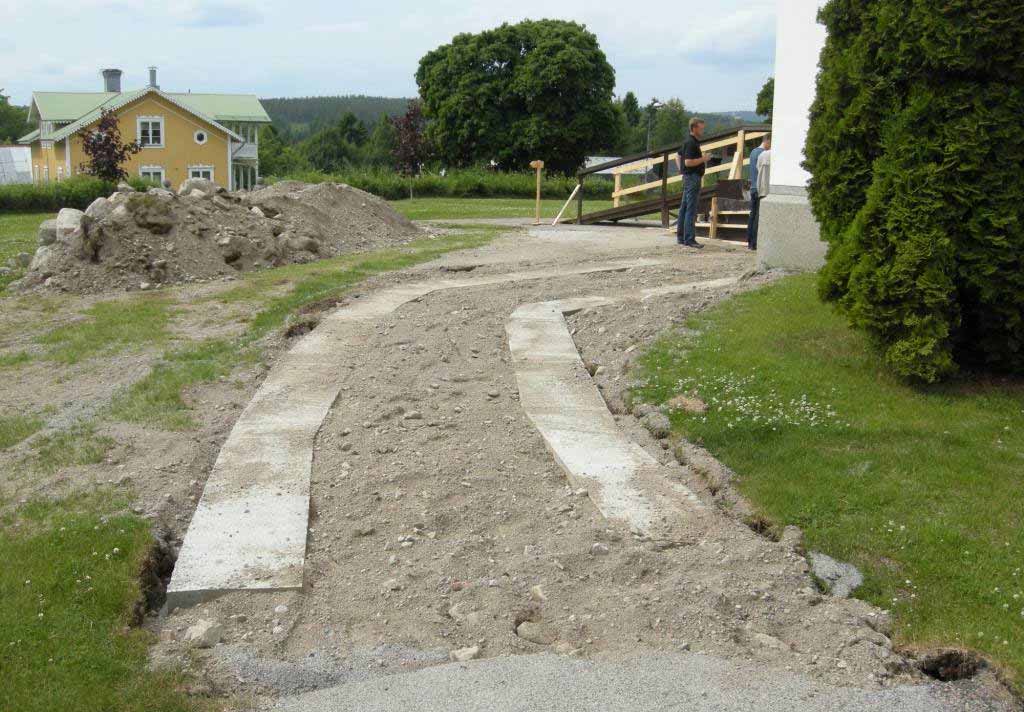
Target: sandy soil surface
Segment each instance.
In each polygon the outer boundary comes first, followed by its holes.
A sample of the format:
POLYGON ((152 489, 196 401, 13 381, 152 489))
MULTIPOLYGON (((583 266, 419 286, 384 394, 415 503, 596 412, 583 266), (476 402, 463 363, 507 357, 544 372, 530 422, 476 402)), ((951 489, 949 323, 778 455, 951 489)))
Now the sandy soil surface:
MULTIPOLYGON (((285 695, 447 663, 453 652, 476 647, 478 657, 545 652, 607 662, 647 653, 697 652, 809 676, 822 683, 873 688, 923 679, 911 662, 891 648, 888 615, 859 601, 824 596, 813 586, 795 529, 776 543, 743 524, 744 503, 719 481, 713 493, 693 463, 727 481, 706 454, 655 439, 623 405, 630 361, 662 330, 726 297, 774 278, 751 274, 754 257, 742 247, 715 244, 700 252, 679 250, 661 229, 566 228, 509 234, 484 247, 366 282, 349 300, 384 286, 459 273, 498 274, 529 268, 578 266, 638 257, 664 260, 664 265, 435 293, 405 305, 377 325, 377 334, 349 366, 339 399, 320 431, 315 450, 305 589, 299 593, 232 593, 199 606, 149 617, 144 625, 160 638, 152 653, 153 666, 182 665, 196 675, 195 692, 229 696, 244 708, 262 707, 285 695), (725 290, 612 305, 568 317, 570 330, 623 430, 663 462, 704 502, 709 513, 679 547, 659 550, 604 520, 584 491, 574 491, 519 405, 504 323, 521 304, 569 297, 627 293, 642 288, 744 274, 745 280, 725 290), (183 640, 186 629, 201 619, 224 626, 223 643, 199 651, 183 640)), ((117 481, 172 543, 179 545, 213 462, 239 413, 274 362, 293 342, 276 333, 266 343, 264 363, 240 369, 224 379, 188 390, 198 428, 180 433, 118 423, 102 427, 117 442, 105 464, 65 469, 49 477, 17 475, 2 482, 6 498, 58 494, 117 481)), ((51 367, 46 361, 26 368, 3 395, 3 406, 45 401, 65 417, 84 402, 96 408, 157 359, 163 348, 111 358, 117 378, 51 367)), ((182 332, 228 333, 245 315, 202 300, 207 290, 233 286, 213 283, 188 287, 182 332)), ((989 676, 956 684, 966 709, 1003 708, 989 676)), ((0 315, 3 351, 32 347, 31 334, 0 315)), ((19 452, 0 453, 0 467, 11 467, 19 452)), ((92 298, 75 298, 75 314, 92 298)))
MULTIPOLYGON (((775 542, 746 527, 734 494, 716 487, 716 497, 693 468, 678 464, 666 441, 656 441, 622 405, 630 360, 661 331, 723 298, 771 279, 770 275, 751 276, 752 256, 744 250, 715 246, 698 253, 678 251, 659 231, 583 229, 508 239, 386 280, 421 279, 423 271, 465 269, 481 274, 557 263, 564 266, 632 256, 665 258, 665 266, 436 293, 404 306, 380 323, 362 358, 353 359, 340 396, 317 438, 305 591, 273 595, 231 594, 155 623, 165 641, 154 653, 157 663, 184 659, 184 630, 200 619, 224 623, 224 644, 199 655, 211 686, 222 693, 280 695, 430 666, 475 646, 480 657, 547 651, 593 659, 615 659, 647 651, 694 651, 801 673, 829 684, 875 688, 925 679, 909 660, 892 650, 889 615, 858 600, 822 596, 811 579, 795 528, 775 542), (748 278, 732 289, 609 306, 570 317, 570 327, 623 429, 664 463, 707 504, 709 514, 689 529, 685 545, 661 551, 606 521, 583 491, 574 491, 520 407, 504 329, 509 314, 521 304, 567 297, 627 293, 644 287, 746 274, 748 278)), ((963 683, 958 694, 987 696, 991 679, 963 683)))

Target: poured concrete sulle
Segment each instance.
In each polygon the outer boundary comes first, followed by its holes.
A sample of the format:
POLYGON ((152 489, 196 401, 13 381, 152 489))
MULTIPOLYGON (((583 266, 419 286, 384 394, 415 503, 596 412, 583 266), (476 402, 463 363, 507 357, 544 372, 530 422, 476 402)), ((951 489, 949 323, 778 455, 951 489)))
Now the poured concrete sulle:
POLYGON ((623 661, 587 661, 546 654, 503 657, 478 662, 448 664, 410 673, 340 686, 284 699, 274 709, 280 712, 397 712, 416 710, 427 712, 536 712, 572 710, 582 712, 658 711, 701 712, 947 712, 970 709, 939 683, 874 690, 827 686, 801 675, 780 671, 767 672, 757 664, 732 662, 700 654, 650 654, 623 661))
POLYGON ((516 309, 506 326, 522 406, 575 487, 586 491, 604 517, 621 522, 637 534, 667 547, 680 543, 673 524, 703 508, 698 498, 677 480, 654 457, 623 434, 581 360, 563 315, 591 307, 604 306, 626 299, 643 300, 657 295, 676 294, 727 287, 738 282, 734 277, 696 283, 668 285, 618 297, 601 296, 528 304, 516 309))
POLYGON ((309 491, 313 445, 316 434, 339 392, 347 357, 373 335, 375 323, 401 305, 436 291, 659 265, 660 261, 635 258, 565 269, 522 271, 483 277, 428 281, 384 290, 328 315, 313 332, 304 337, 276 366, 240 416, 217 458, 183 543, 167 593, 167 608, 191 605, 225 592, 237 590, 292 590, 302 588, 309 510, 309 491))

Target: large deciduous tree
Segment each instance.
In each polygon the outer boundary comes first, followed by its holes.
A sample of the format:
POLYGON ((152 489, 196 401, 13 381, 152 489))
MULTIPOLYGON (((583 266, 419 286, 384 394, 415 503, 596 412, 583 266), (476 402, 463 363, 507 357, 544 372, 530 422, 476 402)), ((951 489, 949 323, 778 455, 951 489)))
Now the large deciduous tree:
POLYGON ((493 160, 507 169, 524 169, 532 159, 543 159, 550 170, 571 174, 583 163, 587 153, 609 143, 608 137, 617 132, 617 117, 612 104, 615 73, 593 34, 577 23, 558 20, 539 20, 508 24, 476 34, 462 34, 422 58, 416 76, 428 123, 428 136, 444 161, 458 167, 493 160))
POLYGON ((131 156, 141 151, 141 145, 137 142, 123 142, 116 115, 112 112, 103 110, 100 119, 95 128, 84 135, 82 148, 88 159, 82 166, 83 172, 113 182, 126 179, 128 175, 123 166, 131 156))
POLYGON ((11 105, 8 96, 4 95, 3 89, 0 89, 0 143, 13 142, 28 132, 27 121, 27 110, 23 107, 11 105))
POLYGON ((899 375, 931 383, 963 367, 985 367, 1019 373, 1024 371, 1024 133, 1024 29, 1018 0, 830 0, 819 14, 829 33, 822 53, 806 148, 810 201, 829 249, 819 282, 822 296, 839 304, 854 325, 872 334, 886 361, 899 375))

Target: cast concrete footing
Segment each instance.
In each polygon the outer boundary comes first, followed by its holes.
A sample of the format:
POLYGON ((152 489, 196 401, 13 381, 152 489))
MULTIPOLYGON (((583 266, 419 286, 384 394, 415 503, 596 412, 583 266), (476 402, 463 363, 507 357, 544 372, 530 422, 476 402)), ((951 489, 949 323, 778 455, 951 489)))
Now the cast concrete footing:
POLYGON ((758 267, 764 269, 785 269, 801 271, 813 271, 819 269, 824 263, 827 245, 820 239, 819 226, 812 213, 805 191, 801 188, 787 188, 782 186, 772 186, 772 193, 761 200, 758 233, 758 267))

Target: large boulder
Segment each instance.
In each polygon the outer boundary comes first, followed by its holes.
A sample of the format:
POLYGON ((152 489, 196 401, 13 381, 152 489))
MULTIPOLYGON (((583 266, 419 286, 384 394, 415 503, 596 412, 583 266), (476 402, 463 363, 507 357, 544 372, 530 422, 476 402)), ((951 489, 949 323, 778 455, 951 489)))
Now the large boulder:
POLYGON ((104 197, 99 197, 88 206, 85 211, 85 216, 94 221, 99 221, 103 219, 114 209, 115 205, 111 201, 104 197))
POLYGON ((57 270, 56 263, 60 256, 60 252, 55 245, 45 245, 38 248, 29 266, 29 270, 44 278, 52 274, 57 270))
POLYGON ((193 190, 198 190, 211 195, 222 191, 223 189, 211 180, 194 178, 191 178, 184 181, 180 186, 178 190, 178 195, 190 195, 193 190))
POLYGON ((51 245, 57 240, 57 223, 56 219, 49 219, 42 222, 38 232, 38 241, 40 245, 51 245))
POLYGON ((84 215, 83 211, 71 208, 64 208, 60 210, 56 219, 56 241, 67 244, 71 241, 77 231, 81 230, 82 219, 84 215))
POLYGON ((126 209, 131 213, 136 225, 155 234, 161 235, 169 233, 174 227, 176 220, 168 201, 162 199, 157 196, 146 193, 137 193, 132 195, 126 209))

